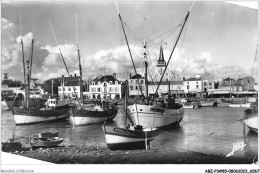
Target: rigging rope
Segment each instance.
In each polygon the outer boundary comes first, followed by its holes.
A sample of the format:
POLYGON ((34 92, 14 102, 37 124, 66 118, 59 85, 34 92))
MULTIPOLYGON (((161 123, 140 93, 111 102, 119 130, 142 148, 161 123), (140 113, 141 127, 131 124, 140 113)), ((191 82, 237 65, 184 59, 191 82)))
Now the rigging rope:
POLYGON ((181 24, 177 25, 179 26, 176 26, 173 28, 167 31, 152 39, 146 42, 148 43, 166 34, 170 32, 172 32, 173 32, 177 30, 177 28, 181 26, 181 24), (172 31, 172 30, 173 30, 174 31, 172 31))

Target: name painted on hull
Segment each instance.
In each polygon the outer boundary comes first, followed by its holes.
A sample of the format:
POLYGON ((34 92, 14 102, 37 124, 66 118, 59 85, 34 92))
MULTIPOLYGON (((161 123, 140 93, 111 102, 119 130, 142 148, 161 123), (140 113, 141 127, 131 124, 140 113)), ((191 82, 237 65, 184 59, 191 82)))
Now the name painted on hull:
POLYGON ((130 134, 131 134, 131 132, 124 129, 118 128, 114 128, 114 131, 119 133, 130 134))
POLYGON ((164 113, 165 111, 165 109, 157 108, 150 108, 150 111, 164 113))

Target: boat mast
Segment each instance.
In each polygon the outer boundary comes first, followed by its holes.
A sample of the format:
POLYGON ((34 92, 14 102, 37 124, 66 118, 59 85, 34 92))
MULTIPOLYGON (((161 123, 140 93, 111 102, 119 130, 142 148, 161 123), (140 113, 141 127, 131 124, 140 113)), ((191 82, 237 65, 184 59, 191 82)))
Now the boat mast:
POLYGON ((31 75, 32 67, 33 53, 33 49, 34 39, 32 39, 32 43, 31 54, 31 58, 29 64, 30 65, 29 70, 29 75, 30 79, 28 83, 30 84, 31 80, 31 75))
POLYGON ((254 62, 252 71, 251 75, 251 79, 253 76, 254 68, 257 57, 258 49, 258 43, 257 45, 257 49, 256 50, 254 62))
POLYGON ((24 85, 25 89, 25 99, 24 97, 25 103, 27 101, 27 97, 26 82, 26 73, 25 66, 25 62, 24 58, 25 60, 24 55, 24 50, 22 36, 21 38, 22 52, 23 64, 24 78, 24 83, 25 87, 24 85))
POLYGON ((78 41, 78 33, 77 29, 78 31, 77 26, 77 12, 76 14, 76 34, 77 46, 77 50, 78 54, 79 64, 80 78, 80 99, 82 100, 82 104, 84 104, 83 92, 82 77, 82 71, 81 62, 80 53, 78 41))
POLYGON ((144 59, 145 63, 144 61, 145 67, 145 85, 146 89, 145 92, 146 90, 147 105, 149 104, 149 100, 148 85, 148 65, 147 61, 146 46, 146 42, 144 39, 144 51, 143 56, 144 54, 144 59))
POLYGON ((130 56, 134 69, 135 73, 137 77, 137 81, 138 83, 139 89, 141 93, 142 97, 143 95, 140 84, 139 80, 139 76, 138 78, 137 73, 135 66, 132 56, 129 45, 127 37, 125 31, 123 23, 119 10, 116 2, 115 2, 117 9, 119 17, 122 27, 125 38, 127 45, 130 56))
MULTIPOLYGON (((159 87, 162 81, 164 75, 166 71, 170 61, 173 53, 175 49, 179 39, 183 30, 187 20, 189 16, 191 10, 195 2, 194 1, 190 9, 187 14, 183 23, 181 29, 179 33, 176 41, 172 51, 166 65, 166 68, 165 68, 161 77, 158 85, 155 92, 155 96, 157 94, 159 87)), ((154 100, 154 96, 152 102, 152 104, 154 100)))
POLYGON ((29 71, 30 63, 29 59, 28 57, 26 63, 27 61, 27 91, 26 104, 26 108, 29 108, 29 104, 30 90, 30 82, 29 84, 30 80, 30 69, 29 71))

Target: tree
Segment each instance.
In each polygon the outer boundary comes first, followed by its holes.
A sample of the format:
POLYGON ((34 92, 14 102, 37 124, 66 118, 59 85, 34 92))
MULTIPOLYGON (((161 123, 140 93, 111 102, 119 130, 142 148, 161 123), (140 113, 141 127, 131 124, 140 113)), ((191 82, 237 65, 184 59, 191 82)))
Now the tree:
POLYGON ((52 80, 53 79, 53 93, 54 95, 58 95, 58 86, 59 86, 61 85, 60 78, 51 78, 51 79, 49 79, 45 81, 44 82, 42 86, 43 90, 49 93, 50 94, 52 94, 52 80))
POLYGON ((17 80, 12 81, 14 80, 11 79, 7 79, 9 80, 2 80, 2 85, 8 85, 8 87, 20 87, 22 84, 22 82, 17 80))

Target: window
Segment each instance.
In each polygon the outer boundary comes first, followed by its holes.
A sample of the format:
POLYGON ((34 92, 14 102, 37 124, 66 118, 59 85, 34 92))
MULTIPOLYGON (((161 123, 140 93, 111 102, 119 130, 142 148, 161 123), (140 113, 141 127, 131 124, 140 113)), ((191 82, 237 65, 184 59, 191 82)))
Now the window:
POLYGON ((138 86, 136 86, 135 89, 138 90, 138 86))
POLYGON ((189 89, 189 85, 187 85, 187 89, 189 89))
POLYGON ((199 85, 196 85, 197 90, 199 87, 199 85))
POLYGON ((61 88, 57 89, 60 91, 61 91, 61 88))
POLYGON ((204 86, 207 86, 207 82, 204 82, 204 86))
POLYGON ((109 84, 112 85, 112 81, 110 81, 109 84))
POLYGON ((140 86, 140 90, 143 91, 143 86, 140 86))
POLYGON ((138 80, 136 80, 136 84, 138 84, 138 80))
POLYGON ((209 82, 209 86, 212 86, 212 82, 209 82))
POLYGON ((186 83, 189 84, 189 82, 186 83))
POLYGON ((97 92, 100 92, 102 90, 99 88, 98 87, 97 92))
POLYGON ((115 81, 115 84, 118 84, 118 81, 115 81))
POLYGON ((143 84, 143 80, 140 80, 140 84, 143 84))
POLYGON ((197 84, 199 83, 197 82, 196 82, 197 84))
POLYGON ((115 92, 119 92, 119 88, 117 87, 115 87, 115 92))
POLYGON ((92 82, 92 85, 95 85, 95 82, 92 82))
POLYGON ((68 91, 71 91, 71 89, 72 88, 68 87, 68 91))
POLYGON ((100 85, 101 83, 99 80, 98 84, 100 85))
POLYGON ((130 84, 134 84, 134 80, 130 80, 130 84))
POLYGON ((134 89, 133 86, 130 86, 130 90, 133 90, 134 89))

